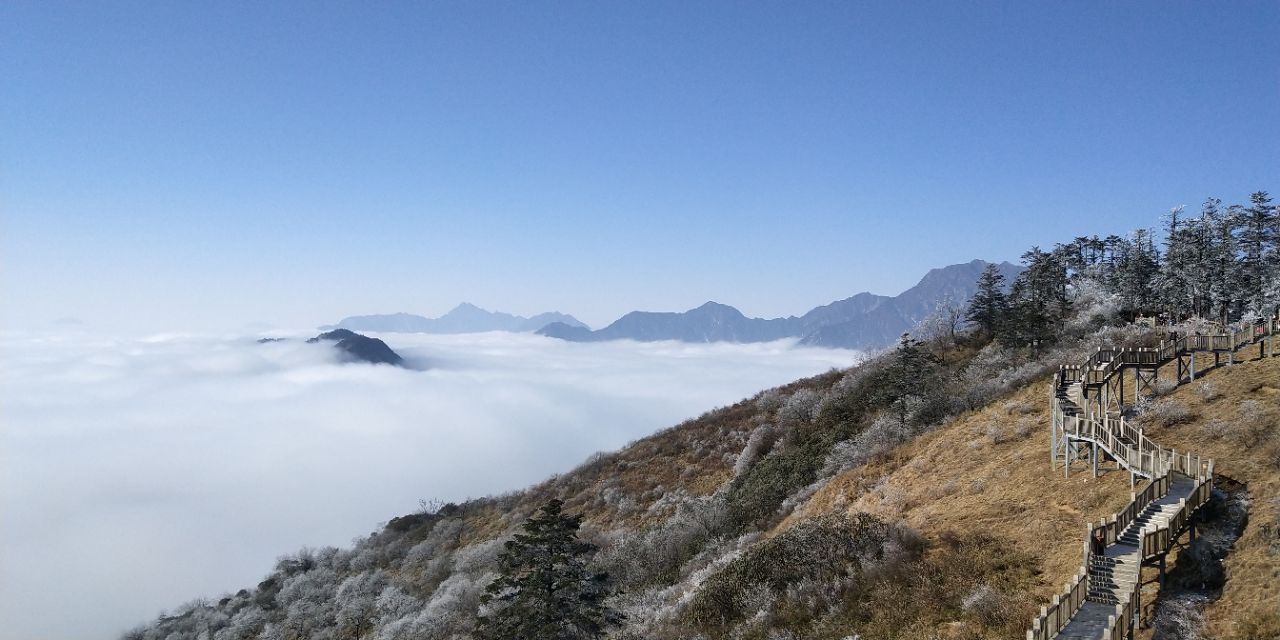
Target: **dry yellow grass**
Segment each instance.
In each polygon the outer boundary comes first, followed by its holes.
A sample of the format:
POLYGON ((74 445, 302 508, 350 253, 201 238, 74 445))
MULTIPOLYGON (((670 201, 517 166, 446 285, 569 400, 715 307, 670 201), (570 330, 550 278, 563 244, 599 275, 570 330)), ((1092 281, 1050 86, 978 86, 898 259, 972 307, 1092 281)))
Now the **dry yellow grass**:
POLYGON ((840 475, 819 492, 794 519, 835 509, 869 512, 904 521, 927 536, 936 537, 945 532, 982 533, 1004 540, 1010 547, 1039 559, 1043 573, 1039 595, 1047 599, 1079 569, 1086 520, 1096 520, 1122 507, 1130 498, 1128 475, 1110 468, 1096 478, 1082 465, 1077 464, 1069 479, 1050 469, 1048 449, 1048 381, 1042 381, 980 411, 968 413, 948 425, 922 437, 865 466, 840 475))
MULTIPOLYGON (((981 410, 965 414, 944 426, 831 480, 771 533, 778 533, 802 519, 832 512, 867 512, 904 522, 935 541, 947 534, 992 536, 1011 550, 1035 558, 1040 574, 1033 591, 1037 601, 1046 602, 1079 568, 1086 521, 1098 520, 1125 506, 1131 495, 1128 474, 1106 463, 1097 479, 1078 461, 1068 479, 1048 465, 1049 380, 1042 380, 981 410)), ((1180 387, 1164 400, 1184 404, 1193 414, 1190 422, 1168 427, 1148 426, 1147 434, 1162 445, 1215 457, 1218 473, 1248 484, 1253 503, 1248 529, 1227 560, 1229 580, 1222 598, 1207 608, 1210 637, 1230 638, 1245 621, 1280 614, 1280 554, 1274 548, 1280 527, 1280 474, 1272 458, 1277 450, 1245 442, 1241 404, 1253 399, 1266 428, 1274 433, 1280 420, 1280 358, 1203 370, 1199 381, 1180 387)), ((753 427, 754 402, 745 401, 655 435, 519 494, 507 510, 492 505, 466 515, 471 542, 500 535, 552 495, 566 499, 568 509, 584 513, 588 524, 598 528, 638 528, 661 521, 670 513, 649 508, 667 492, 708 495, 731 479, 734 459, 753 427), (600 502, 605 486, 634 501, 635 509, 624 513, 600 502)), ((788 386, 826 386, 822 376, 788 386)), ((1162 380, 1174 376, 1171 367, 1161 371, 1162 380)))
POLYGON ((1242 362, 1206 372, 1196 382, 1180 387, 1166 399, 1184 404, 1195 417, 1189 423, 1167 427, 1149 426, 1146 433, 1162 445, 1214 457, 1217 474, 1247 484, 1251 506, 1247 528, 1225 561, 1228 578, 1222 598, 1211 604, 1206 611, 1209 637, 1228 638, 1235 636, 1238 628, 1250 618, 1270 616, 1280 623, 1280 546, 1280 469, 1275 458, 1280 437, 1280 358, 1242 362))
MULTIPOLYGON (((800 519, 832 511, 869 512, 903 520, 931 538, 949 531, 961 533, 983 532, 997 537, 1041 562, 1040 598, 1048 599, 1079 569, 1085 522, 1112 514, 1130 500, 1129 476, 1109 463, 1097 479, 1079 462, 1068 479, 1050 469, 1048 457, 1048 382, 1037 382, 1004 401, 967 415, 866 465, 837 476, 780 527, 785 528, 800 519)), ((1248 485, 1252 503, 1248 528, 1226 561, 1229 579, 1222 597, 1206 609, 1209 637, 1231 638, 1249 620, 1280 618, 1280 471, 1275 464, 1280 416, 1280 358, 1263 361, 1246 361, 1201 372, 1198 381, 1180 387, 1165 400, 1184 404, 1193 414, 1190 422, 1169 427, 1148 426, 1147 435, 1164 446, 1215 457, 1218 473, 1248 485), (1243 416, 1240 407, 1256 402, 1243 416)), ((1163 380, 1174 376, 1173 366, 1161 371, 1163 380)))

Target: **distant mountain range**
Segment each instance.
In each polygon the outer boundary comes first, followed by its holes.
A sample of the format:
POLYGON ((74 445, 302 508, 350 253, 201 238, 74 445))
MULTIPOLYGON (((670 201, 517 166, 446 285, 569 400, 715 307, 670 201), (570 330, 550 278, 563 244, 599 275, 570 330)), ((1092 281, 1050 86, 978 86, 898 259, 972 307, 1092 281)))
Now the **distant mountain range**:
POLYGON ((586 325, 570 315, 557 312, 542 313, 528 318, 501 312, 492 312, 464 302, 439 318, 431 318, 405 313, 384 314, 347 317, 335 325, 325 325, 321 329, 341 328, 356 331, 453 334, 495 331, 520 332, 533 332, 553 323, 589 330, 586 325))
MULTIPOLYGON (((973 294, 978 276, 989 263, 979 260, 931 270, 913 287, 894 297, 864 293, 814 308, 803 315, 771 319, 749 318, 733 307, 710 301, 685 313, 632 311, 600 330, 560 323, 549 324, 537 331, 541 335, 579 342, 627 339, 642 341, 673 340, 689 342, 757 342, 799 337, 802 344, 853 349, 872 349, 890 345, 903 333, 912 330, 937 311, 939 305, 947 301, 962 307, 973 294)), ((1021 267, 1005 262, 996 265, 1009 284, 1022 271, 1021 267)))

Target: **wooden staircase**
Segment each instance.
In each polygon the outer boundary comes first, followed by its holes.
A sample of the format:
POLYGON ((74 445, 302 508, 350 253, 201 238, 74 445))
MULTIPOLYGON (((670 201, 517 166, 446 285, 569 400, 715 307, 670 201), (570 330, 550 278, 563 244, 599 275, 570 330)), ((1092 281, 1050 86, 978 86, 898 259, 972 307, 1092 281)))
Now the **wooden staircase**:
POLYGON ((1063 473, 1069 475, 1073 462, 1080 457, 1081 447, 1086 448, 1094 475, 1098 474, 1100 460, 1105 456, 1130 473, 1131 487, 1139 477, 1149 481, 1122 511, 1087 526, 1082 568, 1032 621, 1027 640, 1070 639, 1132 640, 1141 616, 1141 573, 1143 566, 1158 563, 1163 581, 1164 558, 1185 530, 1195 534, 1190 518, 1209 499, 1213 485, 1214 460, 1161 447, 1123 417, 1126 371, 1133 371, 1132 397, 1136 398, 1156 381, 1161 366, 1177 361, 1177 383, 1194 380, 1197 353, 1212 353, 1216 363, 1224 353, 1232 363, 1238 350, 1257 343, 1260 357, 1280 355, 1280 312, 1274 317, 1221 335, 1195 335, 1162 341, 1159 347, 1146 349, 1100 349, 1080 366, 1062 366, 1055 376, 1051 396, 1051 464, 1063 463, 1063 473), (1104 554, 1094 554, 1088 542, 1100 531, 1106 543, 1104 554))

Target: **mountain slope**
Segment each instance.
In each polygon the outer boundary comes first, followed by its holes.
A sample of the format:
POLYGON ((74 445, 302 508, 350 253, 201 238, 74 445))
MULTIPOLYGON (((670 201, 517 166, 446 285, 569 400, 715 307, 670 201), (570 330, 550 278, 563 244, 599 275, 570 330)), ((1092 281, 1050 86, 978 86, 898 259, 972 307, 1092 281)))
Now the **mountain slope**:
MULTIPOLYGON (((1193 571, 1179 572, 1179 567, 1201 552, 1197 548, 1174 559, 1169 586, 1197 589, 1207 582, 1226 581, 1220 588, 1220 598, 1210 602, 1203 613, 1207 623, 1203 638, 1280 638, 1280 567, 1280 358, 1259 359, 1256 346, 1236 354, 1236 365, 1223 365, 1198 374, 1198 381, 1179 387, 1154 403, 1143 425, 1151 438, 1179 451, 1193 451, 1214 459, 1220 488, 1233 488, 1247 511, 1247 523, 1237 540, 1226 539, 1231 548, 1218 573, 1197 567, 1193 571)), ((1202 533, 1201 540, 1220 538, 1229 533, 1212 529, 1202 533)), ((1170 380, 1177 373, 1173 365, 1160 372, 1161 379, 1170 380)))
MULTIPOLYGON (((563 499, 567 511, 585 515, 582 535, 601 547, 593 565, 609 572, 624 591, 612 601, 629 619, 613 638, 754 637, 1019 638, 1033 611, 1077 570, 1083 523, 1110 513, 1130 499, 1129 478, 1119 472, 1061 474, 1050 469, 1046 449, 1048 372, 1105 344, 1139 344, 1148 338, 1137 328, 1112 330, 1065 344, 1035 360, 1021 360, 995 347, 939 346, 953 369, 967 374, 936 397, 964 402, 949 409, 949 418, 900 426, 878 391, 894 361, 891 353, 857 367, 798 381, 672 427, 523 491, 401 516, 350 549, 307 550, 285 557, 258 586, 205 604, 199 601, 130 634, 128 638, 277 638, 291 629, 319 638, 351 633, 354 619, 374 638, 467 637, 504 540, 547 499, 563 499)), ((1214 638, 1264 638, 1280 626, 1274 582, 1280 556, 1280 434, 1280 358, 1245 362, 1201 372, 1202 381, 1177 389, 1139 418, 1164 442, 1205 452, 1220 460, 1220 473, 1247 482, 1256 513, 1227 561, 1230 578, 1221 598, 1206 610, 1214 638)))

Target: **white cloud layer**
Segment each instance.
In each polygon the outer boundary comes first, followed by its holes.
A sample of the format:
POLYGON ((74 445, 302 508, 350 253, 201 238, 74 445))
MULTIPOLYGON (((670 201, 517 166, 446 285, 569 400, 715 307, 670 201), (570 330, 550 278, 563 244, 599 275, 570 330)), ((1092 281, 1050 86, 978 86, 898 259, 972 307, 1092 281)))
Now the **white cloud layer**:
POLYGON ((429 367, 426 371, 337 363, 331 348, 294 341, 258 345, 250 339, 186 335, 117 339, 78 335, 5 334, 0 340, 0 620, 6 620, 3 638, 105 639, 197 596, 214 596, 256 584, 281 554, 304 546, 343 545, 393 516, 413 512, 422 498, 458 499, 517 489, 574 466, 594 451, 610 449, 767 387, 855 362, 855 352, 793 347, 789 342, 750 345, 653 343, 572 344, 529 335, 485 334, 463 336, 381 335, 409 361, 429 367))

